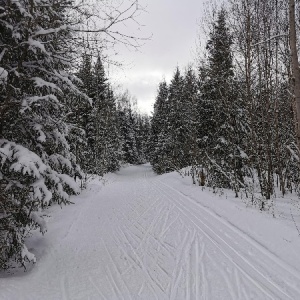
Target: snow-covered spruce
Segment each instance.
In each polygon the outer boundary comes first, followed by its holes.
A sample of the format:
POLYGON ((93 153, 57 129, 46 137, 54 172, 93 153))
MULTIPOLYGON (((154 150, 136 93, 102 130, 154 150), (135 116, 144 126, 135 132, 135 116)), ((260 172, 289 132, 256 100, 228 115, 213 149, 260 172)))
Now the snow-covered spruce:
POLYGON ((80 173, 80 169, 75 162, 75 156, 71 153, 68 137, 70 127, 64 121, 71 105, 67 100, 74 94, 81 94, 81 99, 88 99, 75 87, 76 78, 69 73, 72 59, 72 35, 71 28, 72 24, 68 17, 68 7, 72 6, 72 1, 64 0, 59 2, 50 0, 35 0, 31 1, 18 0, 14 1, 2 1, 0 8, 0 59, 1 63, 0 76, 0 178, 0 233, 0 268, 7 268, 13 260, 24 266, 26 261, 35 261, 34 255, 30 254, 23 241, 32 228, 39 227, 43 233, 46 229, 44 221, 40 216, 41 209, 53 202, 60 203, 68 203, 70 194, 76 193, 77 189, 72 178, 76 173, 80 173))

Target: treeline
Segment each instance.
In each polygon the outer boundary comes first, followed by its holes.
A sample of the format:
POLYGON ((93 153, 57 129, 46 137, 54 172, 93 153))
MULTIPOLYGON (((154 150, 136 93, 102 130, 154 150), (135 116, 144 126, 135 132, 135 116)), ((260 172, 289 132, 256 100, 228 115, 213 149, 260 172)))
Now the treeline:
MULTIPOLYGON (((94 62, 90 53, 82 51, 87 46, 83 42, 82 35, 93 30, 85 26, 84 21, 96 17, 95 12, 85 0, 81 3, 68 0, 55 1, 51 0, 27 1, 23 0, 7 1, 0 1, 0 197, 0 270, 35 260, 34 255, 29 252, 25 244, 25 239, 33 229, 39 229, 43 234, 46 230, 43 209, 54 203, 61 205, 69 203, 69 196, 80 192, 74 179, 90 173, 101 175, 107 172, 118 170, 122 163, 141 163, 147 160, 144 141, 149 130, 149 119, 139 114, 134 108, 128 94, 116 96, 106 77, 100 54, 94 62), (78 68, 76 61, 81 61, 78 68)), ((113 33, 112 26, 117 23, 132 19, 139 8, 133 0, 128 9, 115 11, 110 5, 105 12, 105 6, 101 5, 99 21, 105 22, 100 31, 95 28, 95 35, 101 31, 100 42, 106 37, 114 40, 114 34, 122 40, 121 32, 113 33)), ((126 45, 130 43, 129 38, 124 34, 126 45)))
POLYGON ((196 184, 195 176, 202 176, 201 182, 215 189, 229 188, 235 191, 237 197, 242 193, 261 209, 269 207, 272 196, 279 192, 284 195, 288 192, 298 192, 299 184, 299 151, 297 147, 295 132, 296 116, 293 90, 294 86, 291 71, 288 29, 289 31, 288 4, 284 1, 265 1, 231 0, 227 7, 223 7, 214 14, 210 26, 210 31, 205 50, 205 55, 198 60, 196 69, 189 67, 183 73, 177 68, 169 85, 164 81, 160 83, 155 104, 151 130, 150 147, 151 151, 150 160, 154 170, 159 174, 180 169, 187 166, 192 166, 191 174, 196 184))

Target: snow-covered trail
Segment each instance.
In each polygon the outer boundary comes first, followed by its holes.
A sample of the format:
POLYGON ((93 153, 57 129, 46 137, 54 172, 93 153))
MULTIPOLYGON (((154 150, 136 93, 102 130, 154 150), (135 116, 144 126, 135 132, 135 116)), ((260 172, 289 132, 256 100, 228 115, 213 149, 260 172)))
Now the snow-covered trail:
POLYGON ((300 299, 300 273, 294 268, 224 218, 182 192, 172 185, 153 174, 150 166, 144 165, 126 168, 111 177, 110 183, 102 187, 96 183, 76 199, 76 204, 57 212, 49 222, 49 232, 43 237, 31 238, 31 244, 39 259, 35 267, 30 271, 17 277, 0 278, 0 299, 18 300, 23 299, 71 299, 190 299, 300 299))

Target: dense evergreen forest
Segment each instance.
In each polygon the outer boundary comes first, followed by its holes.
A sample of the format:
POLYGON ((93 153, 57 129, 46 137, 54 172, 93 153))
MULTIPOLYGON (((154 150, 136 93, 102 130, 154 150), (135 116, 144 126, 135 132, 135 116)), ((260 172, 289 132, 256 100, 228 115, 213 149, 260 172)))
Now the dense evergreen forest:
POLYGON ((204 55, 199 57, 195 67, 189 66, 183 71, 177 67, 170 83, 162 81, 159 85, 152 118, 139 113, 128 91, 117 95, 106 75, 101 48, 92 40, 81 38, 86 33, 103 33, 101 39, 113 44, 120 39, 126 44, 131 43, 130 36, 111 31, 111 26, 134 16, 138 1, 131 3, 134 11, 126 17, 119 11, 113 18, 106 13, 107 23, 103 28, 91 30, 83 25, 92 15, 86 9, 70 0, 1 0, 0 5, 0 160, 0 269, 34 260, 24 242, 31 230, 39 228, 43 234, 46 230, 43 210, 54 203, 61 205, 70 203, 69 197, 80 192, 76 179, 84 183, 89 174, 101 175, 117 171, 123 163, 138 164, 150 161, 154 171, 159 174, 191 167, 189 172, 194 184, 212 187, 214 191, 225 189, 233 189, 237 197, 244 194, 260 209, 267 209, 274 194, 299 193, 299 163, 298 118, 297 85, 300 92, 300 77, 296 76, 299 69, 293 61, 291 26, 291 11, 286 1, 271 0, 265 1, 233 0, 214 12, 208 24, 209 32, 204 55), (263 197, 256 197, 257 190, 263 197))

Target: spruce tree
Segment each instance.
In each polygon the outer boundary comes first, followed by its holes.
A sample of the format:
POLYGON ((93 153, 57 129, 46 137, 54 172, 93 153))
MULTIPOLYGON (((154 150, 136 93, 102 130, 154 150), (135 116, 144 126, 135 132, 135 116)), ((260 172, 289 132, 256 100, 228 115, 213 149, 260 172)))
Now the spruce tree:
POLYGON ((200 127, 201 121, 198 115, 200 100, 198 89, 198 79, 194 71, 190 65, 186 71, 184 76, 183 91, 182 90, 183 106, 181 112, 183 116, 184 120, 183 125, 185 129, 186 135, 184 147, 185 165, 188 166, 192 166, 191 174, 193 179, 193 183, 196 184, 196 171, 200 164, 201 158, 199 149, 198 144, 198 133, 202 127, 200 127))
POLYGON ((169 110, 167 127, 171 134, 169 142, 170 143, 169 147, 172 149, 171 154, 169 158, 171 163, 171 167, 174 171, 182 168, 182 167, 186 166, 186 157, 184 151, 184 145, 186 144, 187 134, 186 129, 184 125, 185 121, 182 112, 185 108, 183 96, 183 88, 184 82, 183 77, 180 72, 178 66, 175 71, 174 75, 169 86, 168 108, 169 110))
POLYGON ((69 22, 67 8, 72 5, 72 1, 63 0, 58 3, 50 0, 30 1, 2 1, 0 9, 1 16, 0 23, 0 39, 1 69, 5 75, 5 80, 1 80, 0 139, 1 184, 0 189, 0 268, 7 268, 12 261, 24 265, 26 261, 35 261, 34 255, 29 252, 24 242, 26 236, 31 228, 39 228, 44 233, 46 229, 45 223, 42 217, 41 210, 53 202, 61 204, 69 202, 69 195, 78 191, 72 177, 80 171, 68 142, 69 126, 64 120, 68 112, 65 95, 80 94, 73 82, 75 78, 67 71, 71 68, 72 54, 70 47, 72 43, 72 35, 68 26, 69 22))
POLYGON ((154 110, 152 119, 151 124, 151 130, 149 143, 150 161, 154 171, 159 174, 167 172, 171 170, 171 166, 169 162, 170 152, 171 154, 170 137, 170 132, 167 127, 169 110, 168 108, 169 102, 168 104, 169 89, 165 80, 159 84, 158 90, 158 94, 154 106, 154 110))
POLYGON ((123 162, 133 164, 138 164, 140 161, 137 147, 136 132, 136 126, 134 118, 134 113, 132 109, 132 106, 128 92, 125 92, 121 97, 118 102, 118 109, 117 107, 118 115, 118 121, 120 128, 121 139, 122 149, 122 158, 123 162))
POLYGON ((241 123, 241 108, 238 103, 239 99, 237 92, 237 83, 234 76, 234 71, 231 46, 233 42, 229 29, 226 23, 226 11, 222 9, 218 12, 217 19, 213 24, 213 28, 210 34, 210 38, 207 44, 207 51, 208 59, 207 64, 200 67, 200 81, 201 103, 199 112, 201 121, 201 129, 199 130, 200 144, 203 159, 208 171, 208 180, 210 185, 218 187, 229 187, 233 188, 237 191, 242 182, 241 166, 242 152, 239 146, 239 140, 242 128, 241 123))

